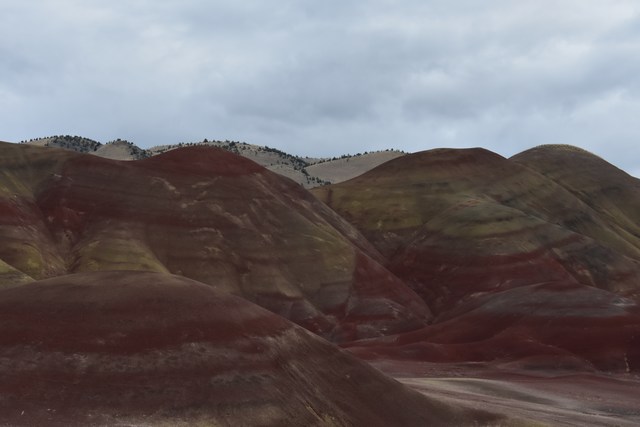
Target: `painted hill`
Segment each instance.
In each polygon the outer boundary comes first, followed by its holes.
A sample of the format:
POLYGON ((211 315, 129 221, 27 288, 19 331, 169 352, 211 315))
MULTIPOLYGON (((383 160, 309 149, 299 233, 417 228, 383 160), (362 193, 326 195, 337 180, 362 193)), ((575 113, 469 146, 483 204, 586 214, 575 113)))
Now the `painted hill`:
POLYGON ((178 274, 242 296, 335 342, 382 335, 414 329, 425 324, 430 318, 429 309, 405 284, 382 266, 382 257, 355 229, 295 183, 267 170, 253 162, 224 150, 201 146, 182 148, 136 162, 121 162, 69 151, 4 143, 0 145, 5 191, 1 200, 0 249, 5 283, 83 272, 118 270, 140 270, 178 274))
MULTIPOLYGON (((503 361, 541 357, 540 364, 550 363, 546 355, 557 362, 563 358, 577 365, 625 371, 639 369, 640 327, 637 304, 640 293, 640 245, 634 236, 634 224, 640 223, 640 211, 627 206, 624 216, 594 205, 594 200, 608 201, 595 190, 581 185, 582 197, 578 197, 564 186, 560 177, 554 180, 525 165, 526 153, 509 160, 482 149, 456 150, 443 149, 412 154, 389 162, 355 179, 340 184, 314 189, 315 194, 360 230, 387 258, 387 267, 415 290, 430 307, 436 316, 433 324, 420 331, 358 345, 364 358, 382 354, 436 361, 503 361)), ((627 194, 637 187, 637 181, 595 156, 583 154, 558 168, 568 176, 574 176, 570 170, 582 171, 610 192, 627 194)))
POLYGON ((299 327, 242 299, 189 279, 160 273, 119 271, 76 274, 0 289, 0 395, 0 416, 3 424, 64 426, 75 425, 240 425, 298 426, 303 425, 374 426, 474 425, 500 421, 497 417, 478 411, 461 410, 425 397, 405 387, 299 327))
MULTIPOLYGON (((636 425, 640 417, 635 403, 640 365, 640 232, 639 181, 590 153, 567 146, 541 146, 507 159, 483 149, 427 151, 398 157, 348 181, 314 189, 312 193, 248 158, 253 155, 264 164, 283 158, 281 153, 242 145, 220 149, 209 142, 160 151, 138 161, 116 161, 67 149, 0 143, 0 396, 0 417, 10 425, 156 424, 289 425, 460 425, 504 422, 470 409, 490 407, 517 417, 559 424, 577 416, 581 425, 636 425), (427 395, 445 399, 449 406, 418 396, 342 352, 320 337, 334 342, 427 395)), ((126 157, 130 144, 123 141, 93 151, 126 157)), ((293 157, 287 160, 294 169, 303 165, 293 157)))

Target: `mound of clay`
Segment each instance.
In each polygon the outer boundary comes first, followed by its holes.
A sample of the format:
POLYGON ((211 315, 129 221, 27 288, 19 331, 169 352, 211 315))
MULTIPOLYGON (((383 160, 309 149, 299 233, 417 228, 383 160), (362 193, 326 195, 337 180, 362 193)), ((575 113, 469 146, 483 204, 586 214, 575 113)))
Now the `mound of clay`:
POLYGON ((387 426, 392 425, 468 425, 492 421, 493 417, 482 413, 459 410, 426 398, 390 379, 301 328, 240 298, 216 291, 211 287, 186 278, 150 272, 97 272, 71 275, 0 289, 0 418, 9 425, 263 425, 268 426, 333 425, 387 426))

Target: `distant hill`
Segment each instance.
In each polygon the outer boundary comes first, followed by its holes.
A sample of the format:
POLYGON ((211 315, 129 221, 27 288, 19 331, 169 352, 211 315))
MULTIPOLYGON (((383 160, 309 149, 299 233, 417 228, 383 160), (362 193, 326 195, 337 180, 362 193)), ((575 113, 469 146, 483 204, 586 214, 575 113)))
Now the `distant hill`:
POLYGON ((303 158, 286 153, 276 149, 264 146, 260 146, 237 141, 227 141, 209 140, 206 139, 200 142, 190 143, 182 143, 170 145, 164 145, 153 147, 149 150, 153 155, 160 154, 180 147, 202 145, 220 148, 242 156, 251 160, 272 171, 289 178, 297 182, 306 188, 310 188, 325 184, 325 181, 309 174, 305 169, 310 163, 303 158))
POLYGON ((384 151, 368 152, 362 154, 358 154, 353 156, 347 155, 336 158, 321 160, 309 165, 306 169, 309 174, 318 178, 323 181, 331 183, 339 183, 356 177, 388 161, 406 155, 403 152, 394 150, 388 150, 384 151))
POLYGON ((119 139, 104 144, 94 140, 78 136, 59 135, 55 136, 32 139, 20 143, 39 146, 62 148, 78 152, 94 154, 106 158, 117 160, 140 160, 182 147, 199 145, 212 146, 226 150, 252 160, 270 170, 291 179, 306 188, 310 188, 333 183, 338 183, 355 177, 387 161, 406 154, 395 150, 360 153, 353 155, 347 154, 331 158, 311 158, 296 156, 271 147, 255 145, 237 141, 204 140, 199 142, 183 142, 176 144, 155 146, 148 149, 143 149, 128 141, 119 139))
POLYGON ((78 136, 62 135, 31 139, 27 141, 21 141, 21 143, 38 146, 49 147, 55 147, 67 149, 83 153, 93 153, 104 144, 91 139, 78 136))
POLYGON ((105 144, 85 137, 66 135, 58 135, 54 136, 37 138, 26 141, 21 141, 21 143, 31 145, 46 147, 54 147, 66 149, 82 153, 88 153, 97 155, 101 157, 117 160, 137 160, 149 157, 153 154, 149 150, 141 149, 131 142, 124 140, 118 139, 108 142, 105 144))
POLYGON ((100 146, 93 154, 95 154, 101 157, 117 160, 136 160, 151 157, 152 153, 148 150, 145 150, 138 147, 131 142, 118 139, 100 146))

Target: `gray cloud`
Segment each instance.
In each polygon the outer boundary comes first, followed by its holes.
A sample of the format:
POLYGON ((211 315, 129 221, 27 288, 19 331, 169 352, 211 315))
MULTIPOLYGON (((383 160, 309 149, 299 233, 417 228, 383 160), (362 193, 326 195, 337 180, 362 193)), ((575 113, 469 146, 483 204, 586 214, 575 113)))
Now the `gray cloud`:
POLYGON ((558 142, 579 145, 636 174, 640 173, 640 126, 636 123, 640 110, 640 6, 634 1, 552 0, 528 1, 387 1, 226 1, 116 0, 107 3, 95 0, 19 1, 0 2, 0 139, 15 140, 60 133, 79 134, 102 140, 124 137, 144 146, 210 138, 233 139, 272 146, 297 154, 328 155, 391 147, 414 151, 443 146, 482 146, 508 156, 535 145, 558 142))

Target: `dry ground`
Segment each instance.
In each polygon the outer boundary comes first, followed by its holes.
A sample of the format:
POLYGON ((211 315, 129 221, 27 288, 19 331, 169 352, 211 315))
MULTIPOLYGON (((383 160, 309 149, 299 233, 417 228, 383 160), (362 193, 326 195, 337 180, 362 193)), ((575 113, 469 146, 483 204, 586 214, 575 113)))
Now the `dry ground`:
POLYGON ((476 364, 460 365, 450 365, 387 361, 379 361, 372 364, 379 369, 393 376, 401 382, 433 398, 470 408, 486 410, 542 425, 563 426, 640 426, 640 376, 631 374, 610 374, 598 372, 578 373, 555 371, 531 371, 502 367, 490 367, 476 364))

